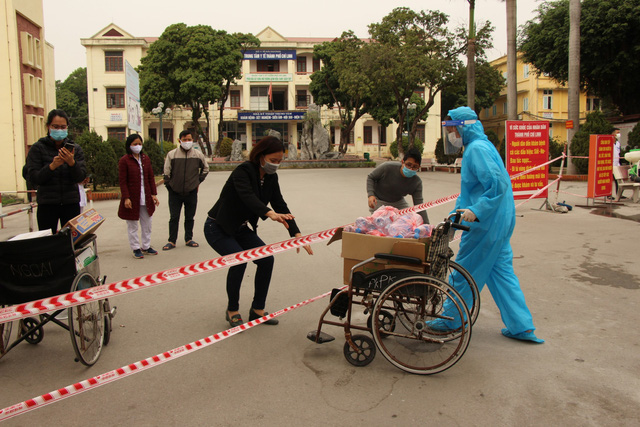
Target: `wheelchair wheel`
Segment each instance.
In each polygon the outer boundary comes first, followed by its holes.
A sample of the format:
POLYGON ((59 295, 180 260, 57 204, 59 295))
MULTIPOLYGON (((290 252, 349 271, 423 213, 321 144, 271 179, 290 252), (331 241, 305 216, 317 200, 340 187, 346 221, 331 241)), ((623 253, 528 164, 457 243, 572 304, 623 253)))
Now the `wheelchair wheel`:
MULTIPOLYGON (((44 336, 44 331, 42 327, 38 327, 30 333, 26 334, 25 341, 31 344, 35 345, 39 343, 43 340, 44 336)), ((26 333, 31 329, 37 326, 39 323, 38 321, 32 318, 26 318, 21 320, 20 330, 20 334, 26 333)))
MULTIPOLYGON (((4 356, 7 352, 8 346, 9 346, 12 329, 14 322, 8 322, 0 324, 0 358, 4 356)), ((0 305, 0 308, 4 308, 6 305, 0 305)))
POLYGON ((446 283, 431 276, 413 276, 398 281, 381 293, 374 306, 372 316, 374 323, 372 330, 374 342, 385 358, 395 366, 407 372, 417 374, 433 374, 441 372, 453 366, 462 356, 470 343, 471 325, 466 321, 464 327, 454 331, 434 331, 427 326, 429 321, 442 319, 442 308, 444 303, 451 303, 461 318, 469 318, 469 312, 458 293, 446 283), (394 331, 387 331, 380 322, 381 311, 387 311, 395 318, 404 320, 397 323, 394 331))
MULTIPOLYGON (((378 324, 387 331, 392 332, 395 330, 395 326, 396 320, 392 314, 382 309, 379 314, 379 320, 378 324)), ((369 329, 373 329, 373 324, 372 320, 373 318, 373 314, 368 317, 367 321, 367 325, 369 329)))
MULTIPOLYGON (((69 329, 73 346, 77 357, 76 360, 87 366, 93 365, 99 358, 102 348, 104 340, 104 321, 103 302, 98 300, 89 302, 79 306, 72 307, 68 309, 69 329)), ((96 280, 89 273, 82 273, 75 278, 71 291, 83 290, 97 285, 96 280)))
POLYGON ((480 297, 477 285, 475 281, 469 272, 459 264, 453 261, 449 261, 449 270, 446 282, 458 289, 456 281, 462 283, 466 282, 471 290, 472 305, 466 305, 470 313, 471 325, 475 324, 480 310, 480 297), (454 275, 454 271, 458 273, 465 280, 463 281, 454 275))
POLYGON ((345 344, 343 349, 344 355, 348 362, 355 366, 361 367, 369 364, 374 359, 376 352, 376 348, 374 342, 369 336, 357 334, 352 336, 351 339, 357 348, 357 350, 351 347, 348 341, 345 344))

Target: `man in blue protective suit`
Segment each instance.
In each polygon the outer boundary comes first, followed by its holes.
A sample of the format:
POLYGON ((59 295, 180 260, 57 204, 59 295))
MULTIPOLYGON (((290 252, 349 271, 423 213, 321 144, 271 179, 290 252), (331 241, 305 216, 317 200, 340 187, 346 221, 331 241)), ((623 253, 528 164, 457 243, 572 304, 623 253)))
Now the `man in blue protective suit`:
MULTIPOLYGON (((545 342, 535 336, 532 318, 512 265, 513 254, 510 243, 515 224, 515 207, 510 178, 497 150, 485 135, 483 127, 474 111, 468 107, 461 107, 449 111, 450 121, 443 122, 443 141, 451 147, 465 147, 461 169, 461 191, 456 203, 456 210, 460 212, 464 224, 470 227, 470 231, 463 233, 456 261, 472 274, 480 292, 486 283, 499 310, 506 328, 501 331, 506 337, 538 343, 545 342)), ((455 271, 450 280, 468 304, 472 301, 471 289, 455 271)), ((429 327, 436 329, 454 329, 460 326, 460 319, 450 321, 439 319, 428 323, 429 327)))

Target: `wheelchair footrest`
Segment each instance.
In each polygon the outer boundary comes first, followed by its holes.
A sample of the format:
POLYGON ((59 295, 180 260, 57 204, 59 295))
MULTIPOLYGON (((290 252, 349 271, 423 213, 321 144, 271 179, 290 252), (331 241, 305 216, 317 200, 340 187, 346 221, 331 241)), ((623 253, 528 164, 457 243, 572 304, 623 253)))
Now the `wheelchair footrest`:
POLYGON ((332 336, 323 332, 320 332, 318 336, 318 330, 315 330, 308 333, 307 336, 308 339, 319 344, 321 344, 329 342, 335 340, 335 337, 332 336))

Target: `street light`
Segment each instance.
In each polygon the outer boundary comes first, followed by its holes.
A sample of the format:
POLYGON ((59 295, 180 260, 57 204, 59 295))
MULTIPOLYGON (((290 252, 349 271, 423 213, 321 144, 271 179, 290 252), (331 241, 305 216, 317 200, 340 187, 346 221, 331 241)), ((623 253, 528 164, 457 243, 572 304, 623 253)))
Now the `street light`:
POLYGON ((159 119, 159 127, 160 135, 159 140, 160 148, 162 156, 164 156, 163 145, 163 123, 162 125, 163 116, 171 113, 172 112, 171 108, 167 107, 163 112, 164 102, 159 102, 156 108, 151 109, 152 114, 156 115, 159 119))
POLYGON ((410 103, 410 102, 409 98, 405 98, 404 102, 405 102, 407 109, 407 134, 409 142, 410 142, 410 125, 409 114, 409 110, 414 111, 417 107, 418 106, 414 103, 410 103))

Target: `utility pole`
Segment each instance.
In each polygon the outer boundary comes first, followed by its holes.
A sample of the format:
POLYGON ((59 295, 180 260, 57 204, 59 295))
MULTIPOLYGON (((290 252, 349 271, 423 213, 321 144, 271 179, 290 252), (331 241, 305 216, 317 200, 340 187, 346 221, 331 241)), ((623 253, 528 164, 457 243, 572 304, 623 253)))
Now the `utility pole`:
MULTIPOLYGON (((570 0, 569 7, 570 28, 569 39, 568 80, 568 119, 573 121, 573 129, 568 129, 567 138, 568 156, 571 156, 571 143, 574 136, 579 129, 580 123, 579 124, 580 75, 580 25, 581 5, 580 0, 570 0)), ((576 169, 570 157, 567 163, 567 173, 571 175, 576 173, 576 169)))

